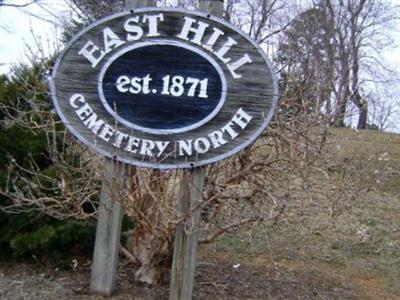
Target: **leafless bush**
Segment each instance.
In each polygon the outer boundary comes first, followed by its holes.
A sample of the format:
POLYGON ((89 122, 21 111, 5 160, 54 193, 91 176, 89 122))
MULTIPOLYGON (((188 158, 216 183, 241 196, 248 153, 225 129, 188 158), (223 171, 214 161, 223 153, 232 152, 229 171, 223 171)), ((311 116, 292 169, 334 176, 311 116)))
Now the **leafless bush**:
MULTIPOLYGON (((44 171, 39 168, 33 157, 29 166, 22 166, 12 159, 9 166, 8 186, 0 192, 12 202, 2 208, 5 212, 16 213, 29 210, 36 210, 60 219, 70 218, 85 219, 95 217, 101 181, 112 187, 110 196, 121 204, 126 215, 134 220, 135 227, 123 252, 136 264, 138 280, 150 283, 157 282, 171 262, 173 238, 177 224, 187 221, 195 209, 201 210, 202 220, 200 227, 201 242, 210 243, 220 239, 227 232, 232 232, 246 224, 272 226, 278 223, 288 207, 303 210, 302 201, 319 201, 323 198, 332 218, 338 216, 352 197, 356 197, 372 185, 376 178, 371 175, 360 177, 355 176, 359 170, 354 169, 344 161, 332 163, 332 148, 329 144, 330 136, 328 127, 321 127, 318 119, 303 111, 293 115, 288 109, 291 99, 283 94, 278 112, 268 130, 251 146, 237 155, 206 168, 206 180, 202 202, 185 214, 178 213, 176 209, 180 191, 180 182, 189 175, 189 171, 165 171, 128 167, 122 180, 115 178, 102 178, 102 159, 80 144, 65 131, 54 113, 49 112, 46 102, 42 102, 43 108, 24 110, 18 105, 3 107, 9 124, 17 124, 31 130, 33 134, 40 132, 45 132, 47 144, 47 155, 50 167, 44 171)), ((34 94, 24 102, 34 102, 34 94)))
POLYGON ((9 213, 19 213, 29 211, 37 211, 59 219, 73 218, 86 220, 95 217, 97 196, 101 182, 100 163, 102 159, 75 140, 61 125, 55 118, 54 114, 46 114, 49 119, 42 123, 29 112, 22 112, 15 116, 15 120, 9 120, 10 123, 19 122, 18 126, 30 126, 31 134, 45 135, 46 145, 46 158, 49 162, 49 167, 44 170, 39 166, 37 157, 29 157, 29 166, 22 166, 10 155, 10 162, 8 168, 7 186, 0 190, 0 194, 13 202, 0 208, 9 213))

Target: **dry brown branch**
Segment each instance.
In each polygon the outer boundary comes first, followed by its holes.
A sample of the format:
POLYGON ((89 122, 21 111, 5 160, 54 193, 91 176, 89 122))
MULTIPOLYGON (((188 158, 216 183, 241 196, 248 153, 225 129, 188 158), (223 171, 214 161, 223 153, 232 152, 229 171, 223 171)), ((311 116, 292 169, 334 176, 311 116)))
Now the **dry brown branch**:
POLYGON ((35 3, 39 2, 41 0, 33 0, 25 3, 19 4, 12 3, 8 1, 7 2, 3 0, 1 1, 0 2, 0 7, 4 6, 11 7, 15 7, 19 8, 26 7, 35 3))

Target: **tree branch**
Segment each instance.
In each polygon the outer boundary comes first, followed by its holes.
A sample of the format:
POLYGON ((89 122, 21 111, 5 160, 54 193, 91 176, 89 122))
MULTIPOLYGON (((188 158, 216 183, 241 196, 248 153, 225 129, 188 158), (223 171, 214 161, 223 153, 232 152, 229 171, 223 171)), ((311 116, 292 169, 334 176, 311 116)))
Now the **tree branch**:
POLYGON ((0 0, 0 7, 4 7, 2 6, 9 7, 18 7, 16 8, 26 7, 40 1, 41 0, 33 0, 29 2, 27 2, 23 4, 19 4, 5 3, 4 0, 0 0))

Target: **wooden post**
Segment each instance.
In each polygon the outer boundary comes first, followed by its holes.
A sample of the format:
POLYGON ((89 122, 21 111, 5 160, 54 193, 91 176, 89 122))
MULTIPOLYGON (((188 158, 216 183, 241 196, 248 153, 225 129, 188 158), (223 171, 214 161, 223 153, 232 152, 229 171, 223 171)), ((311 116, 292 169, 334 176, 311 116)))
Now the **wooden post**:
POLYGON ((107 158, 105 161, 105 171, 104 169, 105 178, 103 182, 100 198, 100 202, 93 259, 91 274, 91 282, 90 289, 91 293, 107 296, 111 296, 115 288, 116 278, 116 274, 118 262, 119 246, 123 213, 119 204, 111 198, 112 193, 111 189, 114 188, 114 183, 118 185, 122 184, 125 166, 121 163, 114 162, 107 158))
POLYGON ((147 7, 155 6, 155 1, 153 0, 125 0, 125 4, 124 9, 127 10, 131 10, 136 8, 140 8, 147 7))
POLYGON ((224 0, 200 0, 199 3, 199 10, 203 12, 209 13, 212 15, 219 17, 223 17, 224 4, 224 0))
MULTIPOLYGON (((201 214, 200 209, 193 211, 189 220, 182 224, 178 224, 175 235, 173 261, 171 271, 171 276, 169 300, 188 300, 192 299, 192 295, 194 283, 196 263, 197 249, 199 233, 198 230, 201 214)), ((196 168, 189 171, 185 171, 182 179, 178 207, 178 212, 183 214, 187 212, 197 205, 202 199, 202 195, 205 176, 205 168, 196 168)), ((199 9, 204 12, 210 13, 217 16, 223 16, 223 1, 217 0, 200 0, 199 5, 199 9)))
MULTIPOLYGON (((174 300, 183 299, 188 300, 192 298, 196 261, 198 238, 198 226, 200 219, 200 208, 192 212, 191 218, 184 223, 178 224, 175 235, 173 262, 171 272, 171 279, 169 299, 174 300)), ((183 214, 191 209, 202 200, 202 196, 205 174, 205 168, 196 168, 190 171, 185 171, 182 179, 178 207, 178 212, 183 214)))
MULTIPOLYGON (((117 273, 119 250, 123 212, 119 204, 110 197, 115 194, 111 189, 123 186, 128 166, 111 160, 106 157, 104 171, 105 179, 102 185, 98 218, 96 232, 95 244, 92 264, 90 289, 91 293, 106 296, 111 296, 115 289, 117 273)), ((124 10, 130 10, 137 8, 154 5, 154 0, 126 0, 124 10)))

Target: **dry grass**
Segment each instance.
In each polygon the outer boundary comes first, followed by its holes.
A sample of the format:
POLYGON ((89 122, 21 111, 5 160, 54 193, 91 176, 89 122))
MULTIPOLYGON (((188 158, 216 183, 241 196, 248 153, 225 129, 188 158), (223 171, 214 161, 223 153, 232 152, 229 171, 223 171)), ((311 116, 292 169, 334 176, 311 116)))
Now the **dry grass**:
POLYGON ((310 199, 303 198, 299 195, 291 195, 288 206, 283 217, 275 226, 263 226, 244 228, 238 233, 229 235, 206 250, 218 253, 227 253, 234 262, 248 262, 249 258, 268 257, 271 264, 289 266, 295 269, 309 269, 332 274, 343 282, 350 281, 366 291, 366 295, 372 298, 391 299, 400 297, 400 230, 400 135, 382 133, 375 131, 365 131, 359 132, 347 129, 332 129, 330 140, 333 150, 331 160, 332 172, 337 172, 336 167, 344 163, 349 169, 355 171, 349 176, 359 176, 363 182, 368 178, 373 181, 369 188, 353 198, 333 200, 325 196, 330 192, 332 176, 327 179, 316 172, 314 179, 320 183, 320 190, 310 199), (332 214, 328 208, 333 205, 337 210, 337 214, 332 214), (374 173, 377 177, 370 177, 374 173))

